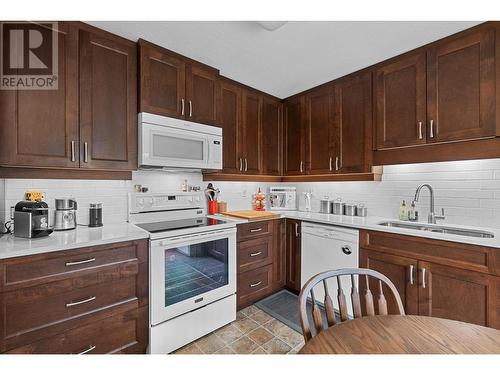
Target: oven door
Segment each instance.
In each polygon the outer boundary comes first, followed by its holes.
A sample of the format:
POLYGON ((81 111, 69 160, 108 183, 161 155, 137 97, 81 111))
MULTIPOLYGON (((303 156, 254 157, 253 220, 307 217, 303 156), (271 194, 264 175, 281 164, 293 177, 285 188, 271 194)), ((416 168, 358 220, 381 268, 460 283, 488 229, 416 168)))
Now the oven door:
POLYGON ((155 325, 228 296, 236 292, 236 228, 231 229, 151 241, 150 256, 150 270, 151 324, 155 325))
POLYGON ((142 166, 185 168, 202 169, 207 169, 209 165, 209 136, 203 133, 171 127, 145 123, 141 124, 139 163, 142 166))

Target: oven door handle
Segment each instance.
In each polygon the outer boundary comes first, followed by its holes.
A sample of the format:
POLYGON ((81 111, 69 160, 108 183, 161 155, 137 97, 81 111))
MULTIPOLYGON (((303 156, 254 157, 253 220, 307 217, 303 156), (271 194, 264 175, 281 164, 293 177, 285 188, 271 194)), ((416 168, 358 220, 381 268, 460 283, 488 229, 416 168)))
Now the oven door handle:
POLYGON ((189 242, 198 243, 204 240, 208 240, 219 239, 224 238, 236 232, 236 228, 232 228, 229 230, 224 230, 206 233, 199 233, 188 235, 179 236, 161 240, 151 240, 151 246, 153 247, 158 246, 163 247, 180 243, 189 242))

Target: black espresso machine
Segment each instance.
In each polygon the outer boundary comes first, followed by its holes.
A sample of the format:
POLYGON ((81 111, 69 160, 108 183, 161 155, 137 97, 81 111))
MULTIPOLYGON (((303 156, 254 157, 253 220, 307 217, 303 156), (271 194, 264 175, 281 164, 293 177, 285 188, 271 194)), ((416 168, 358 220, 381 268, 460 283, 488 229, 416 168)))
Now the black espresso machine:
POLYGON ((49 226, 49 209, 47 203, 41 201, 37 202, 29 201, 21 201, 16 204, 14 214, 14 233, 15 237, 32 238, 47 236, 53 231, 49 226))

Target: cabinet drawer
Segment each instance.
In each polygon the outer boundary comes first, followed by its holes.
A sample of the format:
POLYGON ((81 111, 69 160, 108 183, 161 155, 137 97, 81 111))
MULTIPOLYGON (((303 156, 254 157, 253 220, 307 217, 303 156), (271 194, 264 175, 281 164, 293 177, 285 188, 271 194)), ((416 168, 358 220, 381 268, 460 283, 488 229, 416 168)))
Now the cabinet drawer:
POLYGON ((5 323, 5 338, 7 339, 32 333, 33 331, 44 330, 54 325, 89 314, 96 311, 138 300, 137 293, 136 277, 133 276, 105 283, 99 283, 83 288, 78 288, 60 293, 50 293, 44 294, 43 288, 26 288, 21 290, 4 293, 1 307, 4 314, 3 318, 5 323))
POLYGON ((248 272, 240 273, 238 276, 237 299, 239 308, 252 303, 264 297, 272 291, 272 264, 270 264, 248 272))
POLYGON ((454 266, 459 268, 497 275, 500 274, 500 270, 495 263, 494 254, 496 250, 476 245, 465 244, 441 240, 437 240, 419 237, 372 231, 360 231, 360 247, 365 249, 392 253, 396 255, 411 257, 446 265, 454 266))
MULTIPOLYGON (((54 279, 59 279, 73 277, 76 271, 91 271, 94 269, 100 269, 105 266, 137 260, 139 256, 138 252, 139 242, 127 242, 109 245, 71 250, 44 254, 39 256, 34 256, 18 258, 4 261, 1 265, 3 268, 4 278, 0 282, 0 288, 9 289, 17 288, 45 283, 54 279)), ((146 249, 148 246, 141 246, 146 249)))
POLYGON ((6 353, 10 354, 107 354, 121 352, 144 353, 147 345, 147 308, 133 310, 69 330, 61 334, 19 347, 6 353))
POLYGON ((269 221, 261 221, 238 225, 237 230, 237 237, 238 241, 248 239, 255 238, 271 234, 272 232, 272 222, 268 220, 269 221))
POLYGON ((260 238, 238 242, 238 272, 244 272, 273 262, 273 237, 269 236, 260 238))

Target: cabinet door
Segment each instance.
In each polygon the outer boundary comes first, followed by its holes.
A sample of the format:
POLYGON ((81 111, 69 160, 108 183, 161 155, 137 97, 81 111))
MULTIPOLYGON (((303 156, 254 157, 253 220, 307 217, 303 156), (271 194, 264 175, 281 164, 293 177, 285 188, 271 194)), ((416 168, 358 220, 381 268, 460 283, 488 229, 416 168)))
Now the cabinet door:
POLYGON ((78 148, 78 63, 78 32, 77 27, 65 22, 59 22, 56 29, 52 29, 52 24, 40 24, 40 28, 57 33, 58 49, 58 88, 54 90, 0 90, 0 138, 2 142, 0 149, 0 164, 10 166, 47 167, 79 167, 78 148))
POLYGON ((243 167, 243 172, 249 174, 259 174, 261 169, 260 167, 261 159, 261 103, 262 103, 260 95, 257 94, 248 90, 243 90, 242 99, 243 97, 243 137, 241 141, 241 146, 244 150, 243 167))
POLYGON ((333 155, 337 153, 333 146, 334 142, 333 105, 333 95, 331 86, 313 92, 307 95, 307 134, 306 138, 307 142, 306 151, 307 149, 307 170, 309 174, 323 174, 333 172, 333 155))
POLYGON ((494 29, 487 29, 439 45, 429 50, 427 54, 427 115, 429 124, 428 133, 428 141, 433 142, 449 141, 495 136, 495 60, 494 29))
POLYGON ((196 122, 212 125, 216 124, 216 110, 218 75, 216 71, 196 65, 189 64, 186 68, 186 95, 187 99, 186 106, 186 119, 196 122))
POLYGON ((281 175, 282 151, 282 126, 281 122, 282 114, 282 107, 279 101, 265 97, 263 100, 262 109, 262 136, 263 158, 263 174, 268 175, 281 175))
POLYGON ((300 291, 301 287, 300 283, 301 279, 301 222, 298 220, 286 219, 286 286, 290 289, 296 292, 300 291))
POLYGON ((223 172, 228 173, 238 173, 242 171, 243 165, 242 159, 243 157, 239 145, 239 141, 242 137, 241 112, 241 88, 226 81, 221 81, 220 94, 220 104, 218 107, 218 124, 223 128, 223 172))
POLYGON ((185 63, 181 58, 174 56, 159 48, 154 48, 139 40, 140 62, 140 111, 177 118, 184 118, 186 112, 185 89, 185 63))
MULTIPOLYGON (((417 260, 409 258, 386 254, 364 249, 360 249, 360 267, 375 270, 387 276, 395 285, 400 295, 406 314, 418 314, 417 260)), ((384 286, 384 293, 387 300, 389 313, 394 313, 396 310, 396 303, 388 289, 384 286)), ((378 293, 378 286, 374 281, 373 286, 370 282, 370 288, 373 294, 378 293)), ((359 287, 362 294, 365 287, 364 280, 362 280, 359 287)))
POLYGON ((273 289, 278 290, 284 287, 286 283, 286 266, 285 241, 285 219, 279 220, 273 220, 273 257, 273 289))
POLYGON ((375 74, 374 84, 375 108, 376 148, 380 149, 415 145, 425 143, 426 125, 426 73, 425 52, 402 58, 378 69, 375 74))
POLYGON ((304 140, 305 134, 304 128, 305 110, 305 97, 299 97, 288 101, 284 105, 284 125, 285 141, 284 152, 285 156, 284 165, 284 175, 297 175, 305 173, 305 162, 304 158, 305 154, 305 144, 304 140))
POLYGON ((372 118, 371 73, 367 73, 343 81, 335 85, 334 115, 336 132, 335 146, 332 155, 334 159, 334 169, 341 173, 350 173, 369 172, 370 168, 367 151, 371 151, 371 134, 372 118))
POLYGON ((137 103, 136 44, 127 40, 107 34, 96 33, 82 30, 80 34, 80 113, 81 167, 86 168, 131 170, 137 168, 137 103))
POLYGON ((500 328, 500 301, 498 297, 500 292, 500 278, 482 273, 426 262, 419 261, 419 315, 429 316, 462 321, 475 324, 492 327, 498 329, 500 328))

